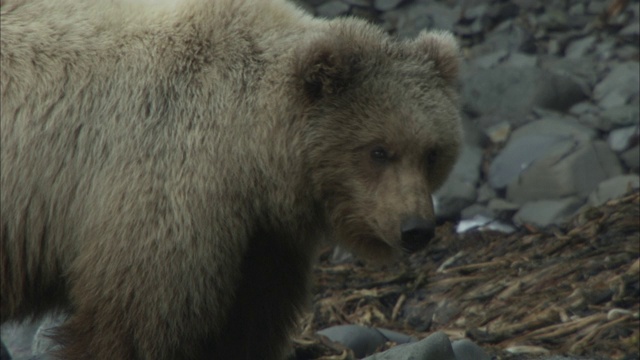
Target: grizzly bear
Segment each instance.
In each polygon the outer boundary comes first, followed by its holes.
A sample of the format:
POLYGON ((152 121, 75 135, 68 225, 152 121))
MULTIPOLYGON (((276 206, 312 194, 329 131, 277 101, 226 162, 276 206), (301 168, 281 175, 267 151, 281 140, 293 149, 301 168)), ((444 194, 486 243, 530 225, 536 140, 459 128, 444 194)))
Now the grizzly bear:
POLYGON ((55 355, 64 359, 278 359, 285 356, 290 331, 305 304, 311 265, 320 238, 331 237, 367 258, 383 260, 422 248, 435 233, 431 193, 443 183, 457 156, 460 140, 456 87, 458 48, 451 34, 426 31, 414 40, 395 40, 363 19, 316 19, 283 0, 183 0, 178 2, 49 0, 5 0, 1 8, 1 213, 0 217, 2 321, 17 321, 59 309, 70 315, 52 336, 61 345, 55 355))

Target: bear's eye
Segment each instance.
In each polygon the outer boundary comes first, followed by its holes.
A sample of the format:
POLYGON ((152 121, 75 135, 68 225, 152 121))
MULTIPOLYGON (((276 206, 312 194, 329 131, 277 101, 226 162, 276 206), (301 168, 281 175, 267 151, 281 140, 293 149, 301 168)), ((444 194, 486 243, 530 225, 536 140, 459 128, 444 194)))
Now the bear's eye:
POLYGON ((390 155, 389 153, 384 147, 380 146, 376 146, 371 150, 370 154, 372 159, 377 162, 382 163, 386 162, 390 159, 390 155))

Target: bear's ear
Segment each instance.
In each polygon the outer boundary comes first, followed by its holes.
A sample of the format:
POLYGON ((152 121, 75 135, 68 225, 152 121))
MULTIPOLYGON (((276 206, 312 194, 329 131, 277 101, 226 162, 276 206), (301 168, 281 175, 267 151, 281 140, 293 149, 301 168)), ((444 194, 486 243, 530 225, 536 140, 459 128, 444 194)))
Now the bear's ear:
POLYGON ((457 41, 451 33, 446 31, 434 31, 428 32, 424 31, 413 41, 414 50, 418 56, 427 61, 433 62, 434 68, 438 73, 441 78, 451 83, 457 78, 459 70, 460 52, 457 41))
POLYGON ((297 57, 296 75, 301 82, 306 96, 310 101, 315 101, 338 94, 351 85, 356 75, 359 61, 357 53, 352 49, 346 48, 342 42, 338 39, 325 39, 317 39, 299 51, 297 57))

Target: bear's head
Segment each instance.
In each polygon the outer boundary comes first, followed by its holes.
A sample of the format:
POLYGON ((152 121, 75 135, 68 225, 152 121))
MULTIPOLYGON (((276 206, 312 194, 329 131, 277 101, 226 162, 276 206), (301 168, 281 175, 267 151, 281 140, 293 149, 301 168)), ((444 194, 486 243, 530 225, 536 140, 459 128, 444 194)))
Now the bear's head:
POLYGON ((455 88, 458 69, 458 48, 453 36, 444 32, 424 32, 412 41, 394 41, 377 29, 352 19, 336 20, 326 33, 318 35, 298 55, 297 76, 306 107, 305 119, 308 129, 306 140, 315 196, 324 206, 335 237, 344 245, 365 258, 376 260, 386 260, 399 253, 412 252, 425 246, 434 235, 435 221, 431 195, 444 182, 457 158, 461 140, 461 128, 455 88))

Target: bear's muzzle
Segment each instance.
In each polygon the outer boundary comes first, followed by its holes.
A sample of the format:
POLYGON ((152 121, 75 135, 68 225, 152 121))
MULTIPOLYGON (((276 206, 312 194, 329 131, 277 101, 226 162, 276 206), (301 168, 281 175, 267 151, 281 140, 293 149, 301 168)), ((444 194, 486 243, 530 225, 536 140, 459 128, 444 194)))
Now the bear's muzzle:
POLYGON ((402 248, 407 252, 412 253, 425 247, 430 240, 435 236, 435 221, 416 216, 410 216, 403 221, 401 228, 401 232, 402 248))

